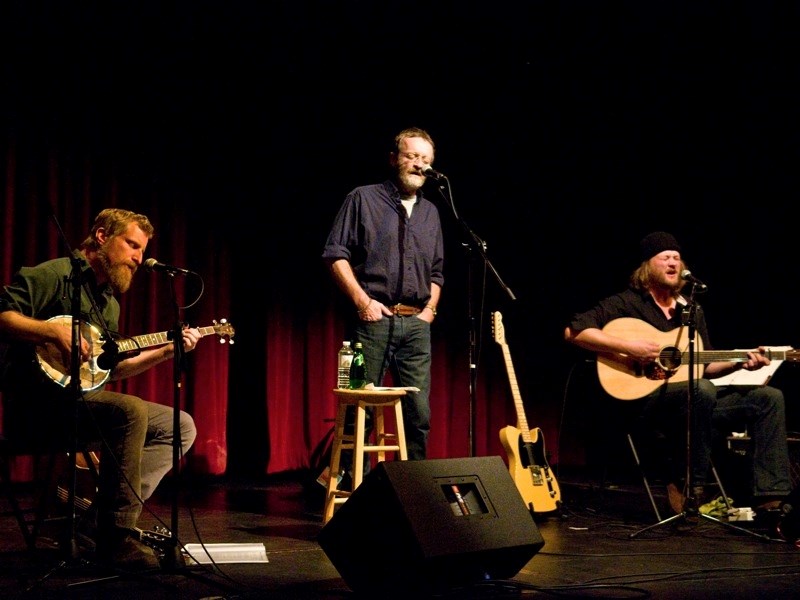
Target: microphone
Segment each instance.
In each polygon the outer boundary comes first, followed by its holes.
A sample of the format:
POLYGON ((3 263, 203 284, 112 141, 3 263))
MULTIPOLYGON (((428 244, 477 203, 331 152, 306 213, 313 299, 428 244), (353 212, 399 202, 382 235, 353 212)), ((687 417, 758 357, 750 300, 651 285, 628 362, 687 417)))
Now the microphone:
POLYGON ((424 165, 421 169, 421 174, 429 178, 436 180, 446 177, 443 174, 435 170, 429 165, 424 165))
POLYGON ((194 272, 189 270, 159 262, 154 258, 147 258, 144 263, 144 267, 149 271, 159 271, 171 274, 189 274, 194 272))
POLYGON ((695 285, 699 291, 703 291, 709 287, 694 276, 692 274, 690 270, 686 269, 680 272, 680 278, 695 285))

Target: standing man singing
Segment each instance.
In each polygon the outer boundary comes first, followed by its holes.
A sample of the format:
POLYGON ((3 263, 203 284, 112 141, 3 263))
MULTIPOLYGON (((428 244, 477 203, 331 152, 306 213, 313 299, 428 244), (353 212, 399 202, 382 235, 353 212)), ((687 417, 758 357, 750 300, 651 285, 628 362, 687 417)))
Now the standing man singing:
POLYGON ((423 173, 434 161, 434 142, 426 130, 411 127, 397 134, 388 157, 393 176, 381 183, 357 187, 348 194, 333 223, 322 254, 336 284, 352 304, 352 310, 347 316, 347 332, 354 342, 362 342, 365 356, 367 381, 380 386, 387 371, 391 372, 397 385, 418 387, 420 392, 409 392, 403 399, 403 413, 409 460, 426 459, 431 416, 429 397, 431 382, 431 324, 435 317, 443 283, 443 236, 438 209, 423 195, 422 188, 427 178, 423 173))

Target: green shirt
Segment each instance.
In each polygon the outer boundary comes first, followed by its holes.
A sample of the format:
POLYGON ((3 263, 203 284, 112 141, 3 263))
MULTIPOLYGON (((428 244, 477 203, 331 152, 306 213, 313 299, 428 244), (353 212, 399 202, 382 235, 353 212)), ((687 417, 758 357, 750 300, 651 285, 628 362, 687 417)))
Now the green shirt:
MULTIPOLYGON (((0 293, 0 312, 12 310, 33 318, 45 320, 62 315, 71 319, 73 286, 72 279, 72 261, 68 256, 43 262, 33 267, 22 267, 0 293)), ((97 326, 102 330, 115 334, 118 330, 120 306, 108 284, 98 285, 93 271, 86 260, 80 256, 81 278, 85 280, 80 299, 80 320, 97 326), (98 311, 93 308, 87 289, 91 291, 98 311)), ((35 350, 32 344, 18 344, 11 342, 4 348, 0 347, 0 376, 3 370, 18 383, 31 374, 25 365, 36 365, 35 350)))

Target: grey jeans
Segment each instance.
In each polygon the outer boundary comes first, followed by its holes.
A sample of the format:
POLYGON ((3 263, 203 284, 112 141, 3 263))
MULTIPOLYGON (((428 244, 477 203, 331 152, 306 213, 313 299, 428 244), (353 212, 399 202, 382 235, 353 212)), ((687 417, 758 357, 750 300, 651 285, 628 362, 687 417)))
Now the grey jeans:
MULTIPOLYGON (((120 527, 135 527, 142 510, 142 503, 150 497, 161 480, 173 467, 173 408, 126 394, 103 390, 84 392, 76 404, 65 389, 54 390, 51 382, 6 390, 4 397, 4 434, 18 442, 39 448, 70 449, 73 441, 98 451, 100 459, 95 506, 99 528, 120 527)), ((193 444, 197 433, 193 417, 180 410, 180 440, 181 456, 185 455, 193 444)))
MULTIPOLYGON (((81 436, 91 440, 99 432, 101 439, 97 506, 98 526, 135 527, 142 510, 142 503, 150 497, 161 480, 172 469, 173 447, 173 408, 126 394, 107 391, 96 391, 84 394, 84 405, 79 412, 82 416, 80 427, 81 436)), ((188 413, 180 411, 180 437, 181 457, 187 453, 196 438, 196 424, 188 413)))

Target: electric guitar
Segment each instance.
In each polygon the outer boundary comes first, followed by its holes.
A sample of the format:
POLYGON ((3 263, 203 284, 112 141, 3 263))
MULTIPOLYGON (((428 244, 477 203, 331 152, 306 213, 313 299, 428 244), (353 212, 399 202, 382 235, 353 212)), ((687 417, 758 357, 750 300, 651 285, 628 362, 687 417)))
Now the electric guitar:
MULTIPOLYGON (((114 340, 114 344, 109 344, 109 340, 104 339, 102 331, 95 325, 81 320, 81 335, 90 345, 90 358, 81 364, 79 373, 82 392, 91 391, 104 385, 110 377, 112 366, 106 369, 102 366, 107 358, 115 366, 114 353, 135 353, 146 348, 164 345, 172 342, 172 331, 167 331, 114 340), (115 350, 109 350, 114 345, 115 350)), ((71 381, 70 367, 63 365, 61 354, 51 344, 36 346, 36 355, 40 368, 49 379, 63 387, 67 387, 71 381)), ((211 326, 198 328, 202 337, 214 333, 221 337, 221 343, 233 343, 232 339, 235 333, 233 328, 225 318, 211 326)), ((71 329, 73 318, 68 315, 61 315, 47 320, 71 329)))
MULTIPOLYGON (((627 340, 650 339, 662 344, 658 359, 645 365, 627 355, 616 353, 599 353, 597 359, 597 374, 603 389, 613 397, 620 400, 634 400, 644 397, 666 383, 688 381, 689 376, 688 327, 679 327, 667 332, 662 332, 644 321, 633 318, 619 318, 609 322, 602 331, 627 340)), ((718 361, 747 362, 747 350, 716 350, 702 351, 702 341, 696 336, 694 355, 695 378, 701 378, 705 364, 718 361)), ((767 350, 767 356, 772 360, 783 360, 800 363, 800 350, 776 350, 767 350)))
POLYGON ((509 472, 523 499, 531 512, 538 513, 550 512, 559 508, 561 498, 559 486, 547 462, 542 429, 536 428, 531 432, 528 427, 527 421, 508 346, 506 342, 501 312, 492 312, 493 337, 502 349, 516 411, 518 428, 510 425, 501 429, 499 433, 501 442, 508 455, 509 472))

